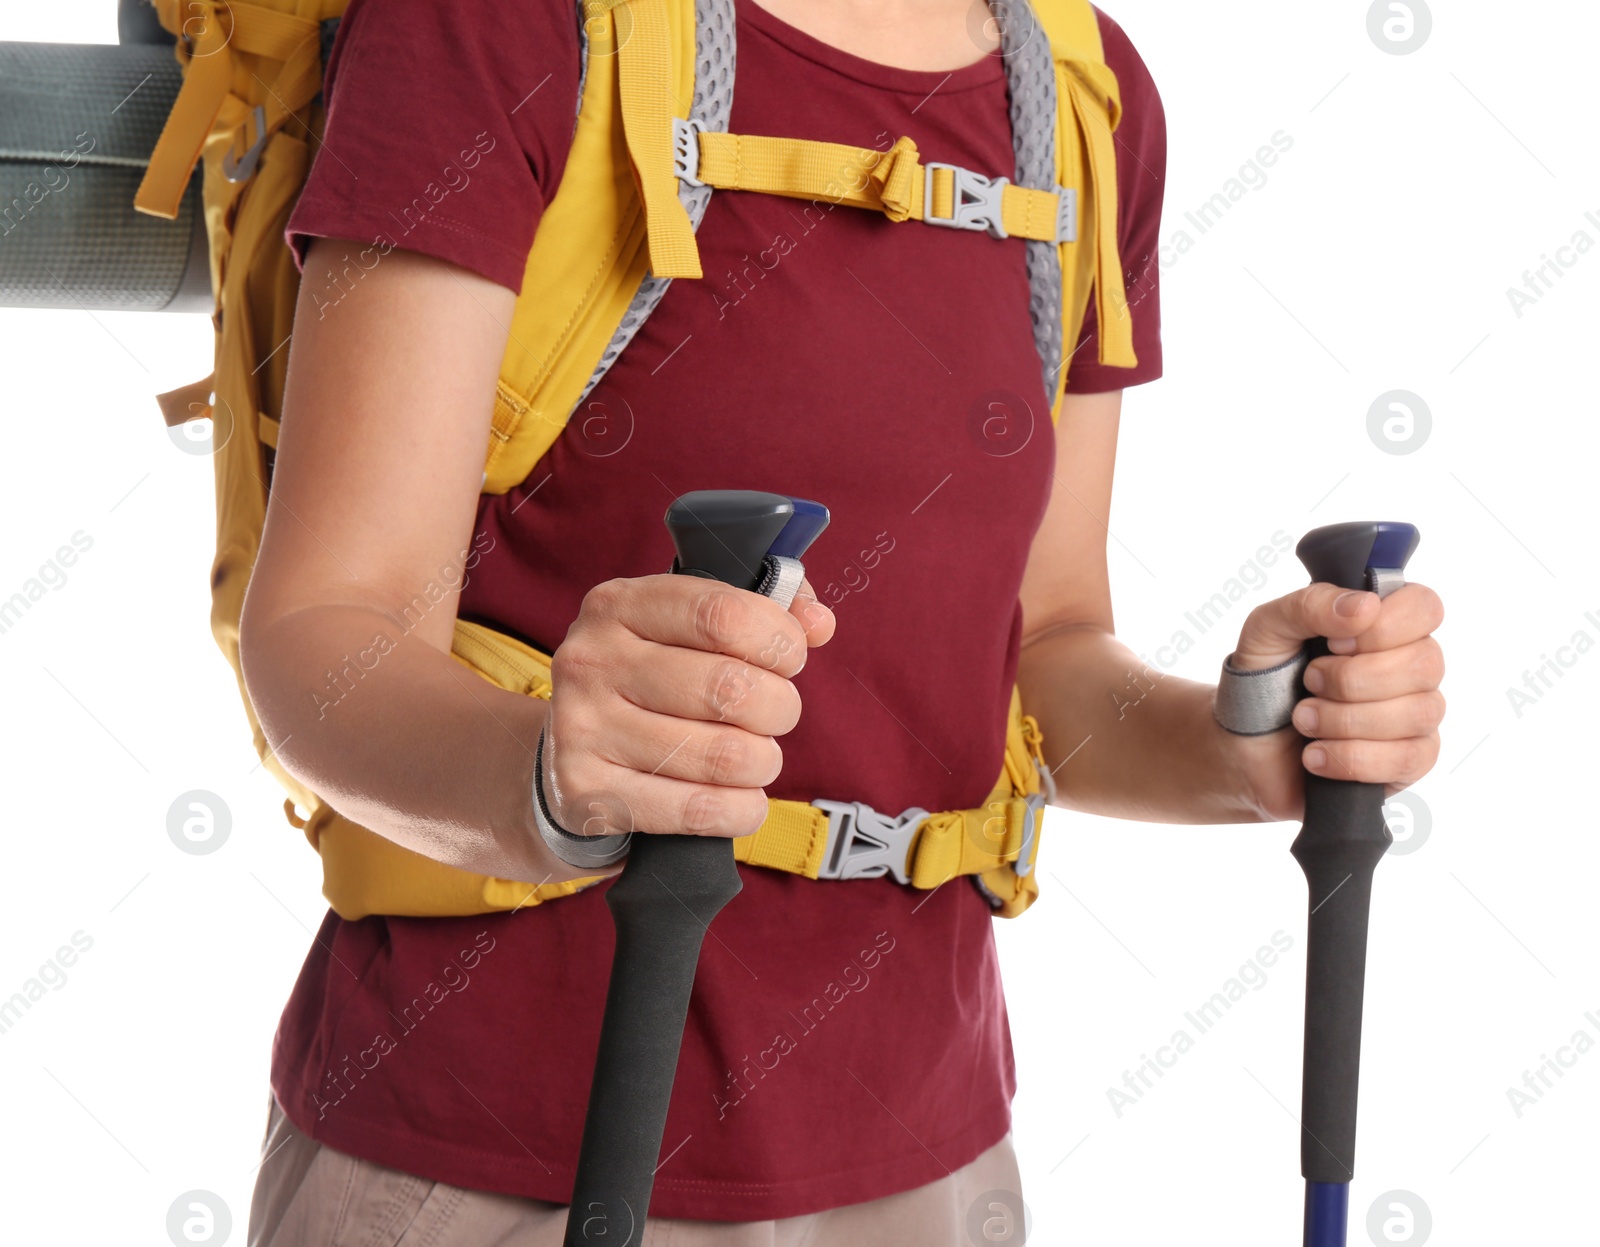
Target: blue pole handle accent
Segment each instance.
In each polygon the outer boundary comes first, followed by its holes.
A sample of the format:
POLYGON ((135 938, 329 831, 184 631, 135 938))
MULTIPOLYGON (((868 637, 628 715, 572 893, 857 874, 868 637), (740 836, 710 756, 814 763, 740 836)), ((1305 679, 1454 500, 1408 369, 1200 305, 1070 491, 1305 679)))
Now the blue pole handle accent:
POLYGON ((1314 581, 1336 584, 1349 589, 1368 589, 1372 587, 1370 573, 1379 570, 1402 571, 1420 541, 1420 534, 1413 524, 1391 521, 1365 521, 1324 526, 1307 533, 1295 550, 1314 581))
POLYGON ((1403 569, 1420 541, 1420 533, 1414 525, 1401 522, 1378 522, 1373 526, 1376 530, 1371 551, 1366 562, 1367 569, 1403 569))
POLYGON ((785 526, 767 551, 771 556, 802 559, 811 544, 827 526, 830 520, 830 514, 827 508, 820 503, 790 496, 789 500, 793 505, 793 512, 785 526))

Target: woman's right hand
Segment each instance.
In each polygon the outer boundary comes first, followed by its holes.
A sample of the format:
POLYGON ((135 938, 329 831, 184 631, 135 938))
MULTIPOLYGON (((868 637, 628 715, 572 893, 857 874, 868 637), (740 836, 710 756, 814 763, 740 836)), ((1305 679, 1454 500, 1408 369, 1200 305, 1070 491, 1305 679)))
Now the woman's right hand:
POLYGON ((545 735, 542 783, 554 821, 574 834, 672 833, 735 837, 755 832, 767 815, 764 789, 781 772, 782 752, 776 738, 792 730, 801 715, 800 698, 791 678, 803 667, 808 648, 827 643, 836 627, 833 614, 804 583, 788 610, 761 595, 697 576, 664 574, 605 581, 586 594, 577 619, 552 657, 552 699, 545 735))

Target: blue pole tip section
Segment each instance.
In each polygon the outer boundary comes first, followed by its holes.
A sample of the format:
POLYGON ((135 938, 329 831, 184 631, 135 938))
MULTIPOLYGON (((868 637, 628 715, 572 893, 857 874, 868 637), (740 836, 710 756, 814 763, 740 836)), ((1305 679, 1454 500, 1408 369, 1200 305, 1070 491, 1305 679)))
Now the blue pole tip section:
POLYGON ((1308 1181, 1306 1185, 1304 1247, 1346 1247, 1349 1184, 1308 1181))

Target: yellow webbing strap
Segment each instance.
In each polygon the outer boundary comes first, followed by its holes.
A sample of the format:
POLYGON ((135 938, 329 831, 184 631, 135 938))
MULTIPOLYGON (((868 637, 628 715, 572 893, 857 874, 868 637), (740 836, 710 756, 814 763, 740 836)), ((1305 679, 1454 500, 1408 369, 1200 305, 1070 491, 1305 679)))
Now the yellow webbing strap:
MULTIPOLYGON (((405 849, 343 818, 329 806, 322 805, 303 830, 322 855, 325 897, 341 916, 354 921, 371 914, 435 916, 517 909, 573 893, 599 880, 594 877, 543 885, 488 877, 450 868, 405 849)), ((960 875, 980 875, 987 889, 1002 902, 995 912, 1008 918, 1026 909, 1038 892, 1033 873, 1018 877, 1012 866, 1024 846, 1025 794, 1039 792, 1039 733, 1034 719, 1021 713, 1019 692, 1013 689, 1003 771, 982 809, 931 814, 923 823, 909 862, 913 886, 931 890, 960 875)), ((825 811, 802 801, 772 800, 766 821, 754 834, 734 840, 736 861, 817 879, 829 822, 825 811)), ((550 697, 549 657, 517 640, 476 623, 457 621, 452 656, 470 671, 506 690, 542 698, 550 697)), ((1038 849, 1038 818, 1028 848, 1030 864, 1038 849)))
MULTIPOLYGON (((1030 809, 1022 796, 996 794, 980 809, 933 813, 923 820, 908 860, 912 887, 930 891, 961 875, 980 875, 1003 902, 996 912, 1007 918, 1023 911, 1038 892, 1031 875, 1018 876, 1012 866, 1027 846, 1030 867, 1037 853, 1040 815, 1035 811, 1031 843, 1025 832, 1030 809)), ((767 819, 755 834, 734 840, 735 859, 743 864, 779 870, 817 880, 827 845, 829 815, 810 803, 771 799, 767 819)))
POLYGON ((157 395, 156 400, 162 411, 164 420, 168 427, 175 427, 194 419, 207 418, 211 415, 211 398, 214 387, 214 372, 197 381, 157 395))
MULTIPOLYGON (((1026 868, 1036 861, 1043 810, 1033 812, 1032 838, 1026 834, 1030 811, 1025 797, 1040 792, 1040 768, 1044 767, 1041 736, 1034 718, 1021 712, 1020 691, 1013 689, 1002 772, 982 808, 933 813, 923 819, 909 856, 910 885, 921 890, 933 890, 961 875, 980 875, 988 891, 1000 902, 995 911, 1000 917, 1014 917, 1028 907, 1039 893, 1034 871, 1019 875, 1013 867, 1026 849, 1026 868)), ((818 879, 827 845, 828 812, 806 802, 770 800, 768 818, 754 835, 734 840, 736 861, 818 879)))
MULTIPOLYGON (((949 219, 954 213, 955 174, 949 167, 933 170, 933 203, 925 203, 925 170, 914 142, 904 135, 886 152, 806 139, 700 132, 698 179, 715 188, 752 191, 805 199, 820 199, 883 212, 891 221, 949 219)), ((1010 236, 1049 241, 1056 240, 1059 200, 1056 193, 1006 184, 1001 191, 1002 224, 1010 236)))
MULTIPOLYGON (((1055 66, 1058 102, 1057 155, 1059 181, 1072 173, 1062 166, 1076 147, 1086 150, 1089 186, 1082 192, 1093 197, 1095 254, 1092 259, 1098 328, 1098 360, 1105 365, 1133 368, 1138 362, 1132 345, 1132 327, 1117 240, 1119 214, 1113 134, 1121 119, 1120 92, 1114 72, 1106 65, 1097 15, 1088 0, 1042 0, 1033 7, 1049 37, 1055 66), (1067 133, 1070 124, 1077 133, 1067 133)), ((1062 267, 1068 266, 1064 247, 1062 267)))
POLYGON ((1118 201, 1115 155, 1111 130, 1106 127, 1104 108, 1093 102, 1087 89, 1067 64, 1057 61, 1058 90, 1069 98, 1087 146, 1092 176, 1092 189, 1097 203, 1094 269, 1099 362, 1108 366, 1135 367, 1137 362, 1132 340, 1132 320, 1126 296, 1122 264, 1117 241, 1118 201))
POLYGON ((159 0, 157 7, 162 24, 179 35, 174 54, 184 67, 183 83, 151 157, 134 202, 138 211, 175 220, 191 173, 231 82, 231 57, 227 49, 231 33, 220 18, 213 0, 194 0, 192 21, 181 10, 183 0, 159 0))
POLYGON ((621 111, 630 158, 646 217, 651 274, 659 278, 703 276, 693 226, 679 198, 673 154, 673 118, 687 111, 688 101, 675 101, 673 94, 672 30, 665 0, 598 0, 585 8, 593 12, 612 10, 616 25, 621 111))
POLYGON ((263 135, 244 124, 242 147, 264 141, 294 112, 308 104, 321 82, 319 24, 315 21, 240 0, 155 0, 162 26, 179 37, 174 52, 185 70, 181 87, 134 199, 137 211, 175 220, 193 169, 233 83, 236 52, 283 64, 272 84, 256 83, 267 124, 263 135))

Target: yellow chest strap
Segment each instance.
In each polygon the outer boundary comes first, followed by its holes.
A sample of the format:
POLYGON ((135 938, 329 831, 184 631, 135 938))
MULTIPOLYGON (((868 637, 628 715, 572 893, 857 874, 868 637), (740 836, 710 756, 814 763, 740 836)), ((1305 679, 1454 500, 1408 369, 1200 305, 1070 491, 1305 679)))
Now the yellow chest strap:
POLYGON ((883 212, 892 221, 916 220, 934 225, 983 230, 1000 239, 1009 236, 1052 242, 1072 241, 1076 236, 1075 190, 1042 191, 1013 185, 1005 178, 994 179, 945 163, 922 164, 915 142, 904 136, 885 152, 818 141, 705 132, 678 121, 675 148, 680 179, 721 189, 752 191, 844 204, 883 212))

